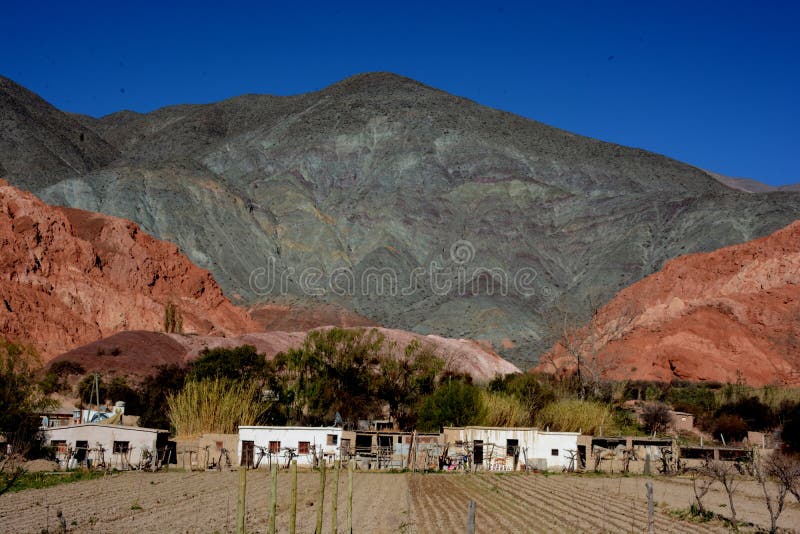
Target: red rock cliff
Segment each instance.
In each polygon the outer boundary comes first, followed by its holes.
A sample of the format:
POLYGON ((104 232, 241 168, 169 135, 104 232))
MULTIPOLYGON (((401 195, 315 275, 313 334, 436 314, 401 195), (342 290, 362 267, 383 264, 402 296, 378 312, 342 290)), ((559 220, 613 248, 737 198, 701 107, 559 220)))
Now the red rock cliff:
MULTIPOLYGON (((775 384, 800 385, 800 220, 767 237, 708 253, 683 256, 667 263, 663 270, 644 279, 621 292, 599 312, 594 327, 584 327, 581 336, 584 341, 591 338, 600 340, 595 349, 588 349, 589 355, 596 354, 597 366, 606 377, 614 379, 647 379, 667 381, 677 379, 735 382, 739 377, 754 385, 775 384)), ((563 345, 557 345, 543 360, 537 370, 549 371, 575 368, 563 345)))
POLYGON ((33 344, 46 360, 65 351, 122 330, 160 330, 163 326, 165 303, 172 301, 182 312, 184 331, 216 335, 239 335, 257 328, 246 312, 228 301, 210 273, 193 265, 175 245, 158 240, 144 233, 131 221, 79 210, 49 206, 32 195, 0 182, 0 293, 0 335, 33 344))

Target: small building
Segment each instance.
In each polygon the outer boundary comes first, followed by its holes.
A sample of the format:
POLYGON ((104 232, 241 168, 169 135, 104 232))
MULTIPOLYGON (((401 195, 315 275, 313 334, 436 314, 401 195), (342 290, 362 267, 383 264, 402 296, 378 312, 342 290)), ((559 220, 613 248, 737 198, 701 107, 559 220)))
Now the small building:
POLYGON ((670 410, 670 428, 677 432, 692 432, 694 429, 694 415, 690 413, 670 410))
POLYGON ((349 450, 351 446, 350 437, 343 437, 343 429, 339 427, 266 426, 239 426, 237 456, 240 464, 255 467, 267 466, 276 461, 281 465, 287 465, 291 459, 296 458, 298 465, 313 466, 320 459, 325 458, 328 463, 340 458, 342 449, 349 450))
POLYGON ((89 467, 100 467, 122 469, 137 468, 153 458, 157 461, 174 463, 174 453, 170 455, 169 431, 111 424, 85 423, 49 428, 44 431, 46 444, 55 449, 56 457, 63 467, 72 467, 82 465, 89 467))
POLYGON ((535 427, 492 427, 469 426, 465 427, 444 427, 443 440, 449 448, 448 453, 455 452, 456 458, 460 456, 469 457, 477 469, 508 471, 518 470, 527 467, 532 469, 551 470, 574 467, 577 449, 578 432, 555 432, 543 431, 535 427))

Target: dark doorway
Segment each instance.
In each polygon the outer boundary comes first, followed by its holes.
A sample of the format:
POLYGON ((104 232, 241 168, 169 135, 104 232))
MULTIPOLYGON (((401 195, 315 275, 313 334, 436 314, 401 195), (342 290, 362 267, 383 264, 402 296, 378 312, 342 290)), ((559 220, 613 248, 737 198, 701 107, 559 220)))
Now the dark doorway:
POLYGON ((240 466, 253 467, 254 463, 254 441, 242 441, 241 461, 240 466))
POLYGON ((75 458, 78 463, 83 463, 86 459, 88 451, 88 441, 76 441, 76 449, 75 458))
POLYGON ((577 467, 581 469, 586 469, 586 445, 578 445, 578 460, 579 465, 577 467))
POLYGON ((516 471, 518 466, 519 454, 519 445, 517 439, 507 439, 507 443, 506 452, 507 456, 513 456, 513 470, 516 471))
POLYGON ((483 440, 474 440, 474 465, 483 465, 483 456, 484 452, 483 447, 483 440))

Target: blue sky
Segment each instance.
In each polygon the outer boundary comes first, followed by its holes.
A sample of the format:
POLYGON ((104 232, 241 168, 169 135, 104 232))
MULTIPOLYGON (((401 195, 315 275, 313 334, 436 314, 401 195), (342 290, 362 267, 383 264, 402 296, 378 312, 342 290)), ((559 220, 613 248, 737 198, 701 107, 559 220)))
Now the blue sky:
POLYGON ((797 164, 800 116, 800 2, 616 2, 444 3, 228 2, 223 4, 130 2, 126 1, 43 2, 4 0, 0 17, 0 72, 34 91, 61 109, 98 116, 122 109, 148 111, 169 104, 211 102, 244 93, 294 94, 319 89, 360 71, 393 71, 461 96, 584 135, 654 151, 727 175, 755 178, 773 184, 800 182, 797 164))

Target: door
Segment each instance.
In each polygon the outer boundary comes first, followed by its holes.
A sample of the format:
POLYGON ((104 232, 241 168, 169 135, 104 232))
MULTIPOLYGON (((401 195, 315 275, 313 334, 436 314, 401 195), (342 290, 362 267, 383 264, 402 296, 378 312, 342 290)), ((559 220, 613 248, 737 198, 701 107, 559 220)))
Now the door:
POLYGON ((519 455, 519 443, 517 439, 507 439, 506 456, 513 456, 513 470, 516 471, 518 467, 519 455))
POLYGON ((483 440, 474 440, 474 465, 483 465, 483 452, 484 454, 483 445, 483 440))
POLYGON ((75 457, 76 461, 80 464, 84 462, 87 458, 88 446, 88 441, 76 441, 76 448, 75 457))
POLYGON ((242 446, 241 459, 240 466, 253 467, 254 463, 254 441, 242 441, 242 446))

